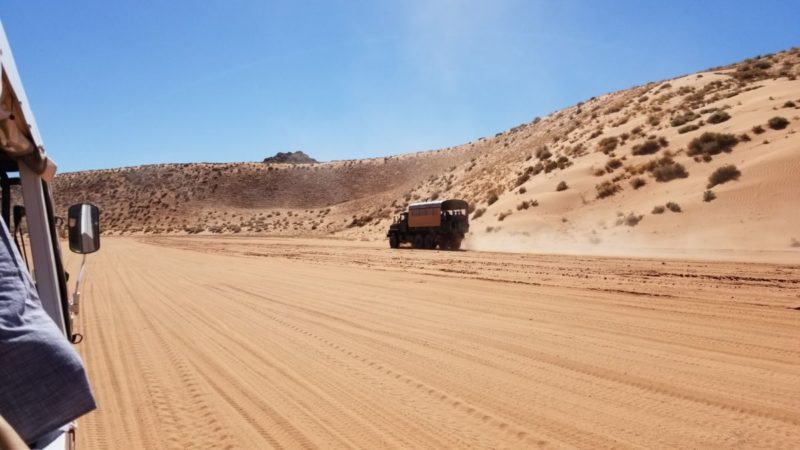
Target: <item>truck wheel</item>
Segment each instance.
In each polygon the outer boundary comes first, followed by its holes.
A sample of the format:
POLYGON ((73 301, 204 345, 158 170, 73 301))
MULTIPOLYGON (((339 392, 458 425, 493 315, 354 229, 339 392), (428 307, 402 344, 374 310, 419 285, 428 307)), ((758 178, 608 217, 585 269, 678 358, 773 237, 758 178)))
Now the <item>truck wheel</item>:
POLYGON ((412 244, 413 248, 418 249, 420 249, 424 247, 424 238, 420 235, 418 235, 414 237, 412 244))
POLYGON ((451 244, 450 249, 453 250, 458 250, 460 249, 462 240, 460 239, 455 239, 451 241, 451 244))
POLYGON ((448 238, 441 238, 439 242, 439 248, 442 250, 449 250, 451 246, 451 240, 448 238))
POLYGON ((425 238, 425 242, 424 242, 426 250, 427 249, 435 249, 436 245, 436 241, 434 236, 432 235, 427 235, 425 238))
POLYGON ((389 238, 389 242, 390 248, 395 249, 399 247, 399 239, 397 235, 398 234, 392 234, 389 238))

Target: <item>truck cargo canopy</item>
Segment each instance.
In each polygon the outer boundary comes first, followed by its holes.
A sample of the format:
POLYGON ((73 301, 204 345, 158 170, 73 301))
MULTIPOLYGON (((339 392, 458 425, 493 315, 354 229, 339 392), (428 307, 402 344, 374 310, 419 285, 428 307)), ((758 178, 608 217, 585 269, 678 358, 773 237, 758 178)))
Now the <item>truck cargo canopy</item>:
POLYGON ((457 199, 449 199, 447 200, 426 202, 416 203, 409 205, 409 209, 412 210, 418 209, 437 208, 443 210, 465 210, 469 207, 466 201, 457 199))

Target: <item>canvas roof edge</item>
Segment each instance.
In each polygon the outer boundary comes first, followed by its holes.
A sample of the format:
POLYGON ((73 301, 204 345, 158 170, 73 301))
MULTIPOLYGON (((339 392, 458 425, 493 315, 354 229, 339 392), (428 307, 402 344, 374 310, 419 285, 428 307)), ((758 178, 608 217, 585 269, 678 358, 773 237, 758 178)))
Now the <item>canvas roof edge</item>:
MULTIPOLYGON (((4 119, 0 131, 7 130, 15 125, 20 131, 20 135, 32 143, 33 149, 24 155, 12 154, 7 148, 0 148, 3 155, 23 162, 46 180, 50 180, 55 175, 56 164, 45 155, 43 141, 37 125, 27 97, 25 93, 2 21, 0 21, 0 72, 2 76, 2 83, 0 83, 0 99, 8 99, 13 104, 12 111, 5 112, 14 115, 13 119, 4 119), (18 122, 16 115, 21 115, 18 122)), ((15 142, 20 143, 18 138, 15 142)))
POLYGON ((446 200, 434 201, 414 203, 409 205, 409 210, 417 209, 430 208, 438 208, 447 210, 450 209, 467 209, 468 205, 466 201, 458 199, 448 199, 446 200))

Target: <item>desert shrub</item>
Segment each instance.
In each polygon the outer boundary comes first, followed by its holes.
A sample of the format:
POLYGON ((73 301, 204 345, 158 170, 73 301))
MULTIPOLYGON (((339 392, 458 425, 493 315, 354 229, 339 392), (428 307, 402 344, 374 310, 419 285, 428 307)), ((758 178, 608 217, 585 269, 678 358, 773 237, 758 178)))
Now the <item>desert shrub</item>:
POLYGON ((530 207, 534 207, 538 206, 538 201, 536 200, 527 200, 522 202, 515 208, 519 211, 522 210, 526 210, 530 208, 530 207))
POLYGON ((679 213, 677 212, 682 212, 681 208, 678 203, 673 202, 669 202, 666 204, 666 208, 673 212, 679 213))
POLYGON ((631 187, 636 190, 646 185, 646 181, 645 179, 640 177, 635 177, 637 178, 633 178, 630 182, 631 187))
POLYGON ((715 155, 724 152, 730 152, 739 140, 732 134, 705 132, 700 136, 692 140, 688 145, 687 155, 691 156, 700 155, 715 155))
POLYGON ((790 101, 786 101, 783 106, 785 108, 794 108, 796 105, 793 101, 789 100, 790 101))
POLYGON ((609 180, 605 180, 605 181, 595 186, 597 192, 596 197, 600 199, 612 196, 621 190, 621 187, 617 184, 609 180))
POLYGON ((543 146, 535 150, 535 156, 540 160, 544 160, 549 159, 552 155, 551 153, 546 146, 543 146))
POLYGON ((633 145, 632 152, 633 155, 646 155, 653 154, 659 151, 662 147, 666 147, 668 143, 664 137, 656 138, 651 137, 641 144, 633 145))
POLYGON ((688 132, 694 131, 700 128, 701 127, 697 124, 689 124, 678 129, 678 133, 680 134, 684 134, 688 132))
POLYGON ((757 135, 765 132, 764 128, 760 125, 757 125, 752 128, 752 132, 757 135))
POLYGON ((717 111, 710 115, 706 120, 708 123, 715 124, 721 123, 729 120, 731 116, 725 111, 717 111))
POLYGON ((624 219, 624 224, 627 226, 631 227, 635 226, 643 219, 643 215, 637 215, 633 213, 629 213, 624 219))
POLYGON ((480 218, 486 211, 486 209, 484 208, 479 208, 475 210, 473 216, 473 220, 476 219, 480 218))
POLYGON ((647 169, 658 182, 667 182, 679 178, 684 178, 688 177, 688 173, 683 165, 673 161, 671 157, 665 156, 658 160, 653 161, 648 165, 647 169))
POLYGON ((564 169, 572 165, 573 163, 571 162, 567 156, 560 156, 556 161, 558 168, 563 170, 564 169))
POLYGON ((652 214, 662 214, 664 213, 666 209, 664 206, 658 205, 659 206, 655 206, 652 211, 652 214))
POLYGON ((496 193, 492 193, 487 197, 487 201, 486 199, 488 205, 492 205, 494 203, 498 200, 498 196, 496 193))
POLYGON ((741 133, 737 138, 739 142, 748 142, 752 140, 748 134, 746 133, 741 133))
POLYGON ((519 194, 524 194, 528 191, 527 190, 524 186, 522 187, 520 187, 520 189, 518 191, 519 194))
POLYGON ((530 179, 530 175, 533 169, 533 167, 527 167, 523 173, 519 175, 515 181, 514 186, 515 188, 520 186, 525 183, 530 179))
POLYGON ((557 192, 563 191, 568 189, 568 186, 566 182, 562 180, 557 186, 556 189, 557 192))
POLYGON ((598 150, 605 154, 612 152, 617 146, 619 141, 616 136, 607 137, 602 139, 598 142, 598 150))
POLYGON ((700 116, 695 113, 690 111, 683 114, 673 117, 670 121, 671 127, 678 127, 683 125, 698 118, 700 116))
POLYGON ((790 122, 786 118, 778 116, 768 119, 768 125, 771 129, 776 130, 780 130, 786 128, 790 122))
POLYGON ((544 165, 540 162, 537 163, 537 164, 532 167, 532 170, 530 174, 531 176, 535 176, 542 172, 544 169, 544 165))
POLYGON ((716 199, 716 195, 713 191, 709 190, 708 190, 704 192, 703 196, 703 200, 704 202, 708 202, 712 201, 716 199))
POLYGON ((501 212, 498 216, 498 221, 503 221, 504 219, 512 214, 512 211, 508 210, 509 211, 501 212))
POLYGON ((605 169, 601 168, 600 169, 596 169, 593 174, 596 176, 600 177, 603 176, 607 173, 605 169))
POLYGON ((558 168, 558 163, 555 161, 551 160, 547 160, 544 166, 544 173, 548 173, 558 168))
POLYGON ((735 165, 726 165, 716 169, 709 177, 709 181, 708 186, 709 189, 717 185, 725 183, 732 180, 736 180, 740 177, 741 173, 736 167, 735 165))
POLYGON ((606 171, 610 173, 612 172, 623 165, 622 161, 616 158, 613 158, 608 160, 605 166, 606 171))

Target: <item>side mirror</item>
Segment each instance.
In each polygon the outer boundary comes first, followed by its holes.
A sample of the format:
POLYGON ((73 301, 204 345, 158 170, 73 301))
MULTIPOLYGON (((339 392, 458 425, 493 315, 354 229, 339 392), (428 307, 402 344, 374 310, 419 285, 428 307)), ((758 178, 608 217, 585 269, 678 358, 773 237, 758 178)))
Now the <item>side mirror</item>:
POLYGON ((99 251, 100 245, 99 208, 91 204, 86 203, 71 205, 68 210, 68 224, 69 246, 71 251, 80 254, 87 254, 99 251))

